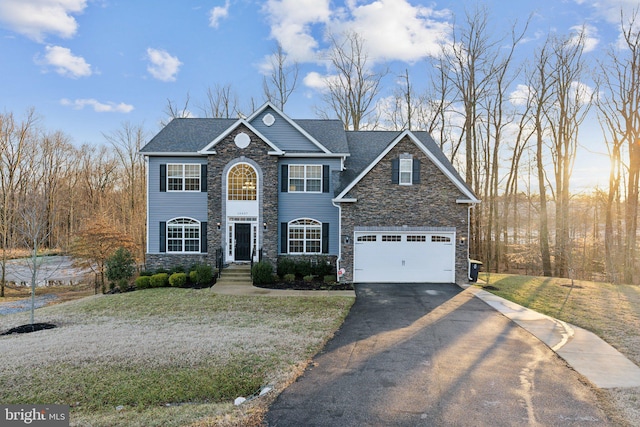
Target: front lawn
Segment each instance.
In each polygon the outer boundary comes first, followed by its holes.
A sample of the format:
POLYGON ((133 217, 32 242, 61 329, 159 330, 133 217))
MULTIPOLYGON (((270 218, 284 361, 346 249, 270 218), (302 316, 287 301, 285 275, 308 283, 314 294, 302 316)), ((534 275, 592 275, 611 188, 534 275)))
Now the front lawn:
MULTIPOLYGON (((93 297, 41 309, 36 312, 36 321, 54 323, 58 328, 32 333, 0 337, 0 353, 3 359, 0 368, 0 401, 4 403, 34 403, 71 405, 71 425, 117 426, 247 425, 256 422, 270 399, 270 394, 235 408, 232 403, 237 396, 249 397, 268 384, 281 389, 299 374, 310 357, 319 350, 341 324, 354 300, 346 297, 289 297, 283 298, 224 296, 213 294, 210 289, 158 288, 129 293, 93 297)), ((28 313, 0 317, 0 332, 28 322, 28 313)))
MULTIPOLYGON (((491 273, 481 274, 480 278, 487 284, 477 284, 488 291, 506 299, 539 312, 594 332, 640 367, 640 287, 635 285, 616 285, 609 283, 595 282, 557 278, 512 275, 491 273)), ((640 388, 606 390, 630 425, 640 425, 640 388)))

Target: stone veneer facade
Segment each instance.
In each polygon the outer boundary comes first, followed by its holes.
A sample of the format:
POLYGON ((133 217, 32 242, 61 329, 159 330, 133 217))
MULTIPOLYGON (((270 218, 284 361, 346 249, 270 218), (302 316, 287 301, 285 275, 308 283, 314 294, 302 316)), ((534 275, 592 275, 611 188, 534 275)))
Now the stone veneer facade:
POLYGON ((208 175, 207 179, 208 197, 208 253, 207 258, 210 265, 215 265, 215 254, 217 249, 222 247, 226 249, 223 241, 224 231, 227 226, 225 210, 226 202, 226 189, 223 188, 224 176, 232 164, 243 162, 249 163, 258 170, 258 192, 259 209, 258 224, 259 240, 262 251, 263 259, 275 266, 277 260, 278 228, 278 157, 268 154, 272 149, 245 126, 240 126, 213 147, 217 154, 208 156, 208 175), (250 144, 243 149, 236 146, 234 142, 235 136, 242 131, 250 136, 250 144), (219 230, 217 223, 221 224, 219 230), (266 223, 266 229, 262 226, 266 223))
POLYGON ((412 227, 454 227, 456 232, 456 268, 455 279, 457 283, 468 283, 468 205, 456 203, 457 199, 467 198, 431 160, 406 136, 359 182, 349 192, 345 198, 356 198, 357 202, 342 202, 341 258, 340 267, 345 269, 343 280, 348 282, 353 280, 353 248, 354 226, 372 227, 403 226, 412 227), (392 160, 408 153, 421 161, 421 179, 419 184, 407 185, 391 184, 392 160), (345 237, 349 238, 348 244, 345 237))

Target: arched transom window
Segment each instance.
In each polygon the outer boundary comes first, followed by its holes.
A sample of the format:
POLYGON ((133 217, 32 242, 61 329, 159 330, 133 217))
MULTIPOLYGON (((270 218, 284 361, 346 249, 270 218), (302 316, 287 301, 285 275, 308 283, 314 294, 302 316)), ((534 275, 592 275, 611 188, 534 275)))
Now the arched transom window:
POLYGON ((167 222, 167 252, 200 252, 200 222, 189 218, 177 218, 167 222))
POLYGON ((289 253, 320 253, 322 246, 322 223, 312 219, 300 219, 289 222, 288 226, 289 242, 289 253))
POLYGON ((257 182, 257 174, 253 167, 244 163, 240 163, 231 169, 228 176, 228 200, 256 200, 257 182))

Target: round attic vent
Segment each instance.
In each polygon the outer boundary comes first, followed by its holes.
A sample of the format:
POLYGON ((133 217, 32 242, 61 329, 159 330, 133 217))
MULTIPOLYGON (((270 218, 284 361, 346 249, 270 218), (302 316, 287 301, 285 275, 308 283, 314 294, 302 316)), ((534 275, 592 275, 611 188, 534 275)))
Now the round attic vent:
POLYGON ((263 122, 266 126, 270 126, 274 124, 275 120, 275 118, 272 114, 268 113, 263 118, 263 122))
POLYGON ((243 132, 240 132, 242 133, 237 134, 234 139, 235 145, 239 148, 243 149, 247 147, 250 143, 250 139, 249 135, 243 132))

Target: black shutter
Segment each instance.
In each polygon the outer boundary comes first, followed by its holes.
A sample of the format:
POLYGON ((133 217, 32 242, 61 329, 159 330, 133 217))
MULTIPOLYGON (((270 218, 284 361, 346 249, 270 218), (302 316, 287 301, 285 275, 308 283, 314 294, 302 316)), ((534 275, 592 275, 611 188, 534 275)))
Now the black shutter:
POLYGON ((399 160, 400 159, 396 158, 392 160, 392 175, 391 180, 392 184, 399 184, 399 160))
POLYGON ((288 165, 282 165, 281 168, 281 192, 288 192, 288 165))
POLYGON ((322 253, 324 254, 328 254, 329 252, 329 223, 323 223, 322 226, 322 253))
POLYGON ((329 165, 323 165, 322 174, 323 172, 322 191, 324 193, 329 193, 329 186, 330 188, 329 181, 330 174, 329 169, 329 165))
POLYGON ((282 222, 281 225, 281 253, 288 253, 288 241, 287 243, 288 237, 288 225, 286 222, 282 222))
POLYGON ((159 225, 159 252, 163 253, 166 252, 166 222, 160 222, 159 225))
POLYGON ((203 164, 201 165, 200 184, 201 192, 207 192, 207 164, 203 164))
POLYGON ((202 222, 201 223, 200 233, 201 245, 201 253, 206 253, 208 252, 207 241, 208 243, 207 223, 208 222, 204 221, 202 222))
POLYGON ((160 164, 160 192, 166 192, 167 176, 167 165, 165 164, 160 164))
POLYGON ((412 175, 412 183, 415 184, 419 184, 420 182, 420 160, 418 159, 413 159, 413 163, 412 168, 413 166, 412 175))

